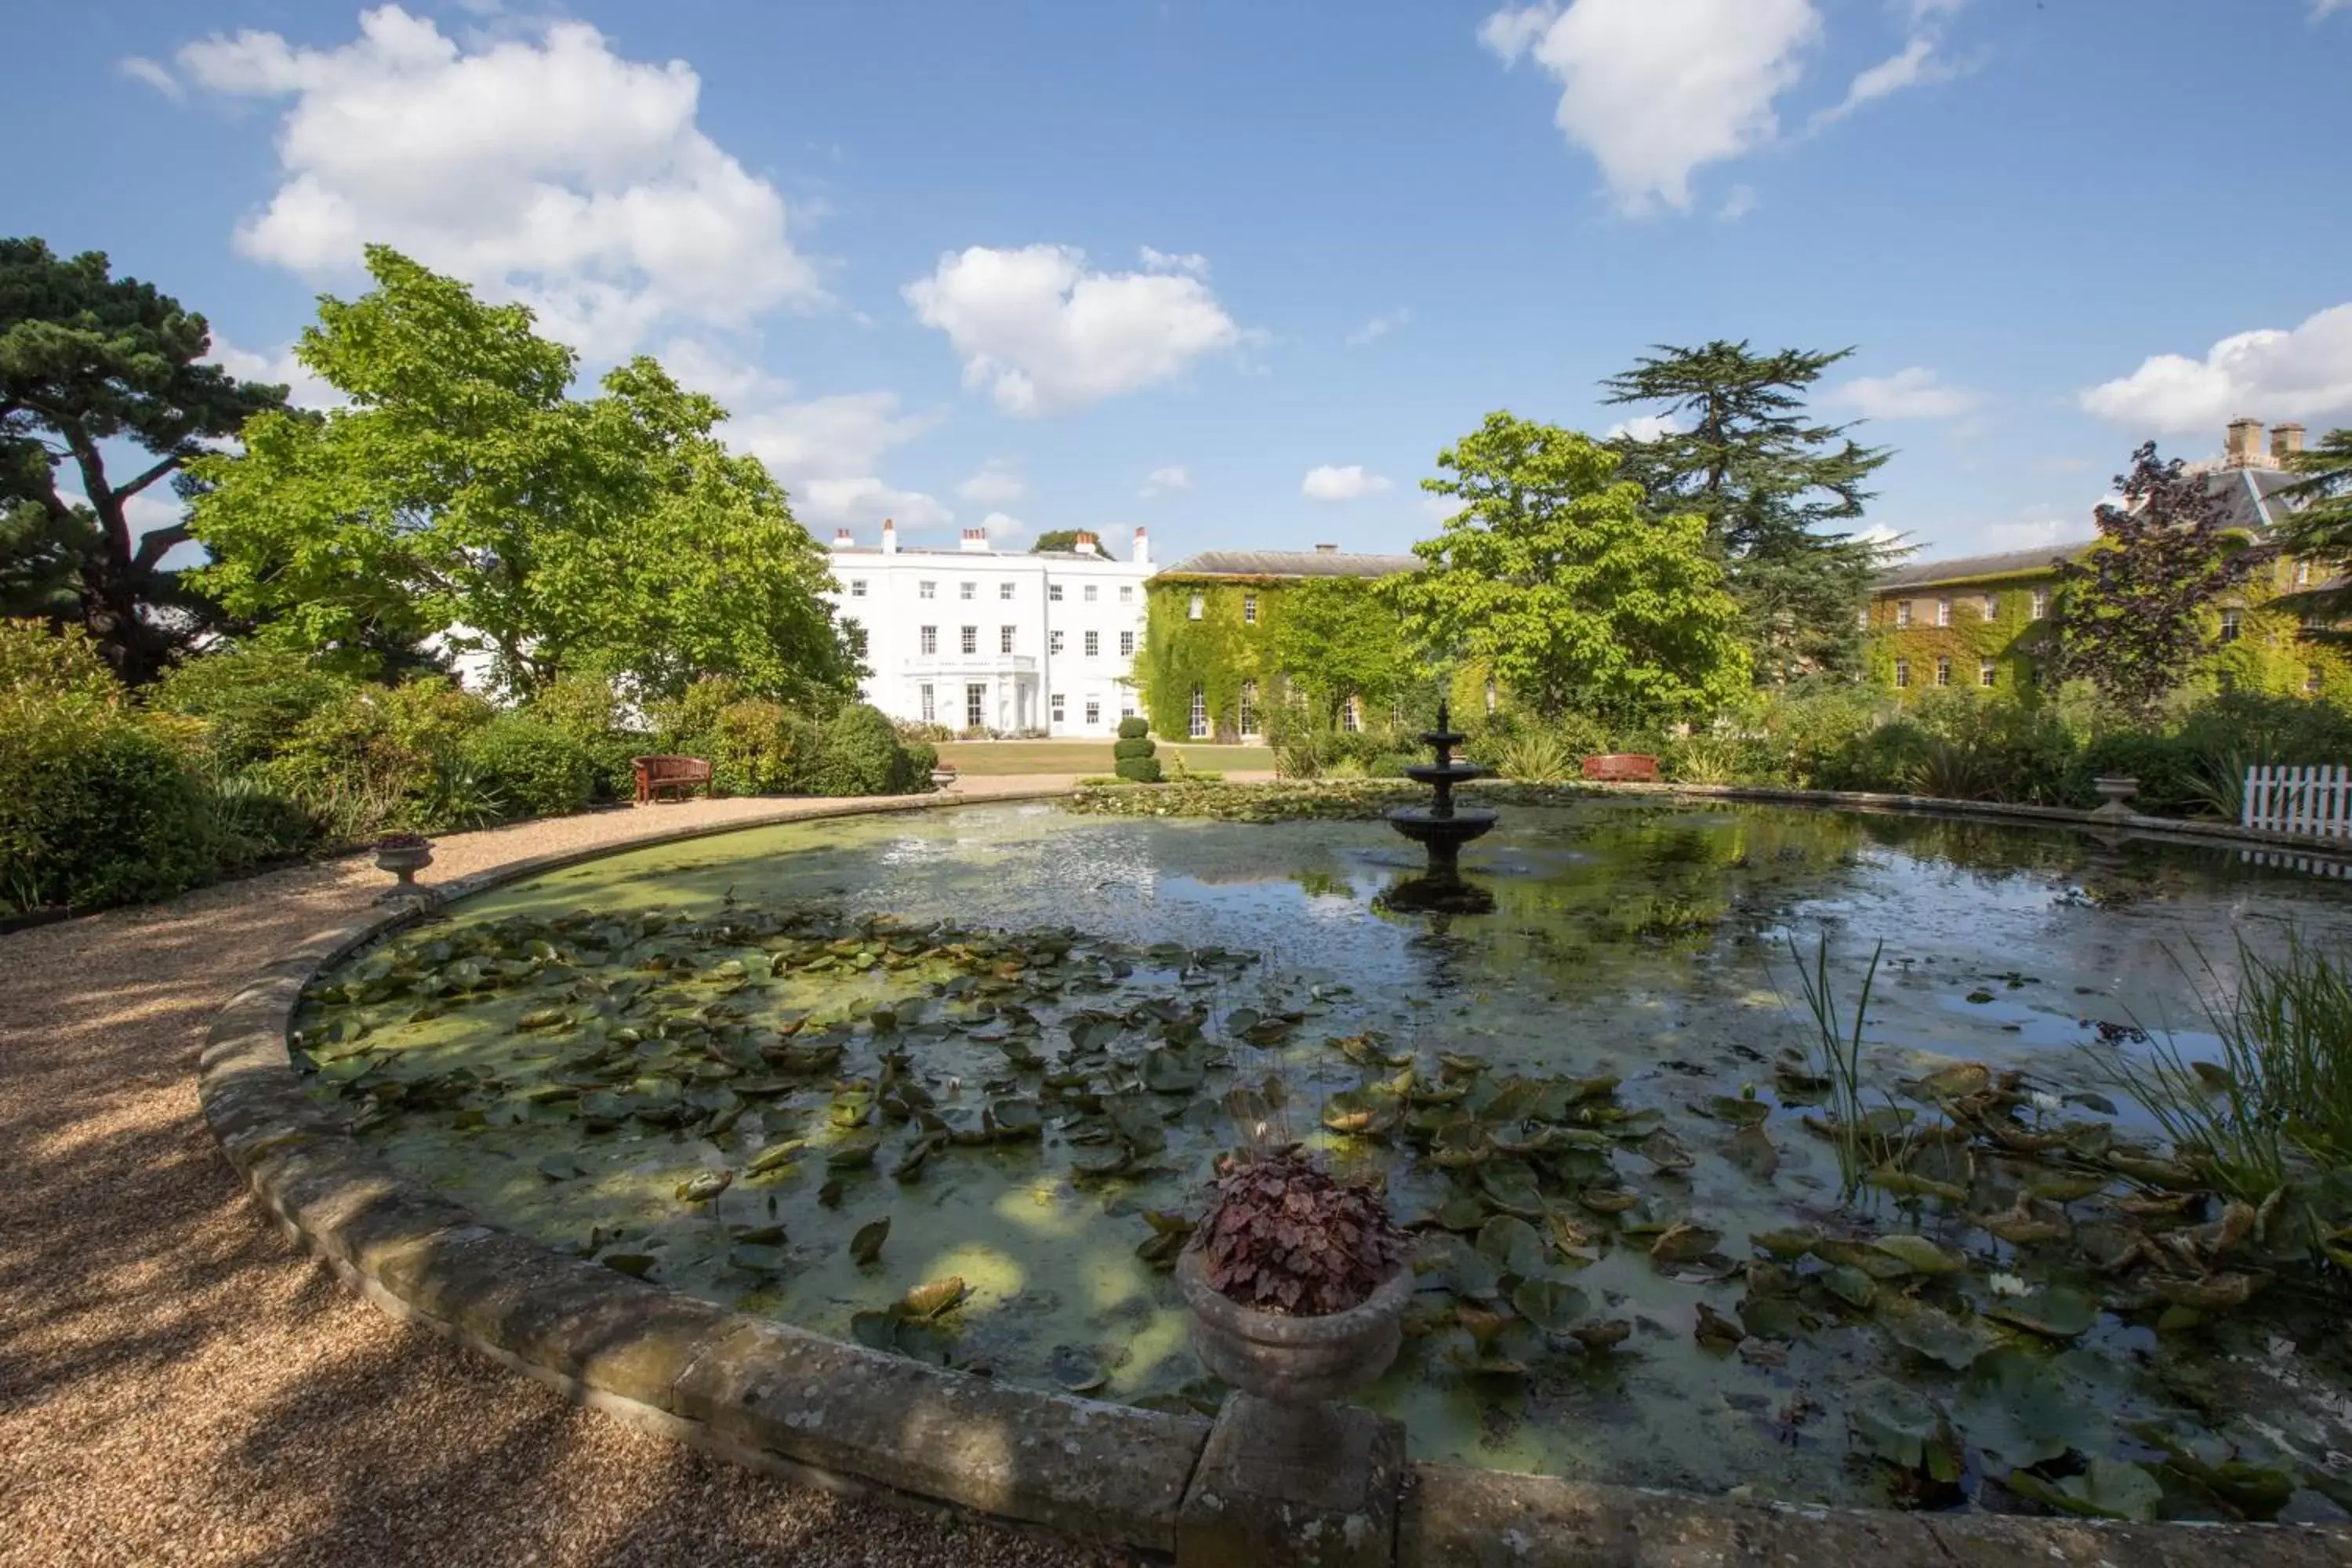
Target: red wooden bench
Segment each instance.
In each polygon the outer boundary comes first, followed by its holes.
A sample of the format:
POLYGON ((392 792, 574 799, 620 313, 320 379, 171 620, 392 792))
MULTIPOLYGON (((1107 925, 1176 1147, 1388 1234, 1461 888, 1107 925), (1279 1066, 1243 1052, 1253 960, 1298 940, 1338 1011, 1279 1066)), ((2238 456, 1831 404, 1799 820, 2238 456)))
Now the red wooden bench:
POLYGON ((710 761, 684 755, 646 755, 631 758, 635 777, 635 801, 641 805, 658 799, 665 789, 682 795, 699 784, 706 795, 709 795, 713 773, 710 761))
POLYGON ((1606 753, 1586 756, 1582 763, 1583 777, 1589 781, 1610 783, 1655 783, 1659 781, 1658 759, 1655 755, 1638 753, 1606 753))

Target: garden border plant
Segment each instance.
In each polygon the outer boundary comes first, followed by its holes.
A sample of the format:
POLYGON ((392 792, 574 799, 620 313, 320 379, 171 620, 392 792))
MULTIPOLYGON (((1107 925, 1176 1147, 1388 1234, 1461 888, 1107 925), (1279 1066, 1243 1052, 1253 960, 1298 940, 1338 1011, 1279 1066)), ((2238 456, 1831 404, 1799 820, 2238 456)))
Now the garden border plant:
MULTIPOLYGON (((1013 1387, 847 1344, 677 1293, 496 1228, 362 1149, 306 1090, 288 1050, 293 1012, 310 979, 359 946, 420 917, 411 905, 379 910, 309 939, 241 989, 215 1020, 199 1060, 199 1102, 224 1152, 284 1230, 373 1303, 635 1425, 773 1473, 1007 1517, 1089 1539, 1162 1553, 1178 1549, 1178 1510, 1210 1436, 1210 1421, 1013 1387)), ((1412 1563, 1556 1565, 1562 1568, 1637 1560, 1668 1541, 1681 1553, 1738 1560, 1968 1562, 1984 1568, 2113 1561, 2187 1565, 2225 1552, 2251 1568, 2318 1568, 2352 1553, 2352 1529, 2315 1526, 2140 1526, 1989 1515, 1941 1516, 1752 1504, 1414 1462, 1403 1471, 1391 1560, 1412 1563)), ((781 806, 772 816, 512 862, 436 889, 441 902, 604 855, 775 822, 966 805, 919 797, 898 803, 781 806)))

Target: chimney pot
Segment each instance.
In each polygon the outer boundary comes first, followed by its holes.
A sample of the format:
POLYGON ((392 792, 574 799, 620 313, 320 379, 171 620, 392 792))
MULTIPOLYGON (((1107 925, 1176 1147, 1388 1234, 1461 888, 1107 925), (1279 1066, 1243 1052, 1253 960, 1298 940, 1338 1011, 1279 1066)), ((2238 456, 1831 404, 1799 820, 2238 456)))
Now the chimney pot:
POLYGON ((2256 466, 2261 459, 2263 427, 2261 420, 2249 416, 2239 416, 2228 424, 2226 453, 2228 466, 2239 468, 2256 466))
POLYGON ((835 548, 845 548, 849 547, 855 542, 851 531, 846 528, 837 528, 833 542, 835 548))
POLYGON ((885 554, 894 554, 898 551, 894 520, 886 518, 881 528, 881 549, 885 554))
POLYGON ((1135 528, 1132 553, 1132 561, 1138 564, 1150 564, 1150 552, 1148 533, 1144 526, 1139 525, 1135 528))
POLYGON ((2272 457, 2282 463, 2285 459, 2302 452, 2305 447, 2305 426, 2300 423, 2287 422, 2275 426, 2272 431, 2272 457))

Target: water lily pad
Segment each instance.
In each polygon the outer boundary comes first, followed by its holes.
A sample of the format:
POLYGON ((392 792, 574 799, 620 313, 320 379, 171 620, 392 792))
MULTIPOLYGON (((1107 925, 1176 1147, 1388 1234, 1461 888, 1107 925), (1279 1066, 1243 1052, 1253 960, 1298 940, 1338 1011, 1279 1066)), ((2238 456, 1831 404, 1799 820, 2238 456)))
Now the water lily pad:
POLYGON ((657 1259, 650 1254, 629 1252, 617 1252, 604 1254, 597 1260, 608 1268, 637 1279, 646 1279, 656 1264, 657 1259))
POLYGON ((1769 1180, 1778 1171, 1780 1162, 1780 1151, 1759 1122, 1741 1126, 1728 1140, 1726 1146, 1726 1156, 1735 1167, 1759 1180, 1769 1180))
POLYGON ((1588 1351, 1596 1352, 1612 1347, 1622 1342, 1632 1335, 1633 1325, 1630 1320, 1618 1319, 1592 1324, 1580 1325, 1569 1331, 1571 1336, 1583 1344, 1588 1351))
POLYGON ((2108 1419, 2073 1390, 2046 1360, 2015 1349, 2001 1349, 1986 1355, 1971 1371, 1957 1414, 1969 1438, 2005 1466, 2014 1468, 2057 1460, 2070 1452, 2096 1453, 2107 1446, 2108 1419))
POLYGON ((1769 1103, 1751 1097, 1716 1096, 1706 1101, 1706 1109, 1714 1118, 1742 1127, 1759 1124, 1768 1119, 1773 1108, 1769 1103))
POLYGON ((1727 1353, 1747 1337, 1745 1328, 1734 1320, 1726 1317, 1703 1300, 1696 1307, 1696 1321, 1693 1335, 1703 1347, 1727 1353))
POLYGON ((1822 1284, 1828 1291, 1855 1309, 1867 1309, 1876 1298, 1878 1283, 1864 1270, 1848 1264, 1842 1264, 1830 1268, 1822 1277, 1822 1284))
POLYGON ((699 1171, 677 1186, 677 1197, 687 1202, 705 1202, 716 1197, 731 1184, 735 1175, 731 1170, 719 1169, 699 1171))
POLYGON ((1922 1237, 1910 1234, 1897 1234, 1876 1238, 1873 1244, 1878 1250, 1896 1258, 1916 1273, 1930 1276, 1957 1274, 1966 1269, 1967 1260, 1963 1255, 1946 1249, 1922 1237))
POLYGON ((576 1158, 563 1154, 546 1156, 539 1162, 537 1167, 540 1174, 552 1182, 577 1178, 585 1174, 585 1169, 576 1158))
POLYGON ((529 1010, 516 1019, 515 1026, 518 1030, 542 1030, 561 1026, 570 1022, 570 1014, 563 1007, 551 1006, 529 1010))
POLYGON ((1008 1141, 1024 1141, 1041 1136, 1043 1122, 1040 1108, 1034 1100, 1021 1097, 1009 1097, 993 1100, 988 1108, 988 1114, 997 1137, 1008 1141))
POLYGON ((1604 1187, 1587 1187, 1578 1193, 1577 1201, 1588 1209, 1603 1214, 1622 1214, 1634 1208, 1640 1201, 1638 1194, 1625 1189, 1604 1187))
POLYGON ((886 1216, 861 1226, 852 1237, 850 1248, 853 1257, 859 1265, 871 1265, 878 1259, 891 1226, 891 1220, 886 1216))
POLYGON ((2221 1273, 2200 1279, 2150 1275, 2141 1282, 2147 1290, 2169 1303, 2200 1310, 2209 1310, 2243 1306, 2263 1281, 2259 1278, 2241 1273, 2221 1273))
POLYGON ((2025 1298, 2001 1300, 1985 1309, 1985 1315, 2042 1335, 2058 1339, 2072 1339, 2088 1331, 2097 1321, 2097 1306, 2081 1291, 2061 1287, 2045 1289, 2025 1298))
POLYGON ((1523 1279, 1512 1291, 1509 1298, 1514 1308, 1531 1323, 1549 1333, 1564 1332, 1589 1310, 1589 1303, 1583 1292, 1572 1286, 1549 1279, 1523 1279))
POLYGON ((1722 1232, 1702 1226, 1683 1222, 1673 1225, 1661 1233, 1649 1249, 1649 1256, 1654 1266, 1670 1266, 1693 1261, 1714 1250, 1722 1241, 1722 1232))
POLYGON ((1965 1371, 1990 1348, 1993 1342, 1981 1330, 1927 1303, 1884 1292, 1874 1310, 1877 1321, 1899 1344, 1955 1371, 1965 1371))
POLYGON ((1505 1212, 1531 1219, 1541 1218, 1546 1207, 1532 1170, 1522 1162, 1493 1162, 1480 1169, 1480 1186, 1487 1198, 1505 1212))
POLYGON ((805 1146, 803 1141, 788 1140, 762 1148, 745 1167, 745 1176, 759 1176, 772 1173, 792 1163, 805 1146))
POLYGON ((1737 1309, 1741 1322, 1750 1336, 1777 1340, 1792 1340, 1804 1330, 1806 1316, 1801 1303, 1791 1299, 1775 1296, 1760 1297, 1752 1294, 1741 1300, 1737 1309))
POLYGON ((2011 1489, 2061 1511, 2079 1516, 2126 1521, 2153 1521, 2163 1500, 2162 1487, 2147 1469, 2137 1464, 2101 1458, 2092 1459, 2085 1472, 2053 1483, 2027 1470, 2013 1471, 2006 1479, 2011 1489))
POLYGON ((1056 1384, 1070 1393, 1082 1394, 1099 1390, 1108 1381, 1108 1374, 1100 1359, 1090 1351, 1069 1345, 1057 1345, 1052 1351, 1048 1363, 1048 1374, 1056 1384))
POLYGON ((1777 1258, 1792 1260, 1805 1256, 1822 1239, 1819 1233, 1811 1230, 1779 1229, 1753 1234, 1750 1237, 1752 1245, 1777 1258))
POLYGON ((1917 1392, 1884 1379, 1875 1379, 1854 1389, 1848 1418, 1855 1441, 1865 1452, 1905 1471, 1921 1471, 1946 1485, 1959 1479, 1963 1459, 1945 1414, 1917 1392))
POLYGON ((1897 1196, 1916 1197, 1933 1197, 1955 1204, 1965 1202, 1969 1194, 1964 1186, 1889 1166, 1878 1166, 1865 1173, 1862 1180, 1867 1184, 1897 1196))
POLYGON ((1524 1279, 1543 1275, 1549 1259, 1543 1238, 1534 1226, 1515 1215, 1502 1215, 1488 1221, 1477 1234, 1476 1249, 1497 1267, 1504 1276, 1524 1279))
POLYGON ((969 1293, 965 1279, 959 1276, 950 1276, 917 1286, 900 1298, 891 1310, 894 1314, 902 1318, 935 1319, 961 1303, 969 1293))

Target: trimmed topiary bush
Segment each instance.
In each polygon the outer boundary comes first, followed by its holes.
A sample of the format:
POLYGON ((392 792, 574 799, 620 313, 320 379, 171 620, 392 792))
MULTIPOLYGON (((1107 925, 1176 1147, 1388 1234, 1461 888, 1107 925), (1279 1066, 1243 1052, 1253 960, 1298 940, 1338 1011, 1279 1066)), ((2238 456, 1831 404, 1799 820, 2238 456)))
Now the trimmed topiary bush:
POLYGON ((1149 721, 1139 716, 1131 716, 1120 719, 1117 732, 1118 739, 1123 742, 1147 739, 1150 733, 1149 721))
POLYGON ((1162 768, 1156 755, 1156 744, 1149 736, 1149 721, 1140 716, 1121 719, 1118 731, 1118 738, 1113 744, 1114 772, 1119 778, 1136 783, 1155 784, 1164 781, 1162 768))
POLYGON ((597 769, 589 749, 577 738, 546 721, 522 712, 502 713, 464 737, 459 754, 506 816, 534 817, 566 815, 583 809, 594 796, 597 769))
POLYGON ((1113 742, 1112 751, 1114 757, 1121 759, 1153 756, 1156 751, 1155 743, 1151 740, 1141 738, 1122 738, 1113 742))
POLYGON ((1132 783, 1158 784, 1163 781, 1161 765, 1156 756, 1125 757, 1116 761, 1114 771, 1118 777, 1132 783))

